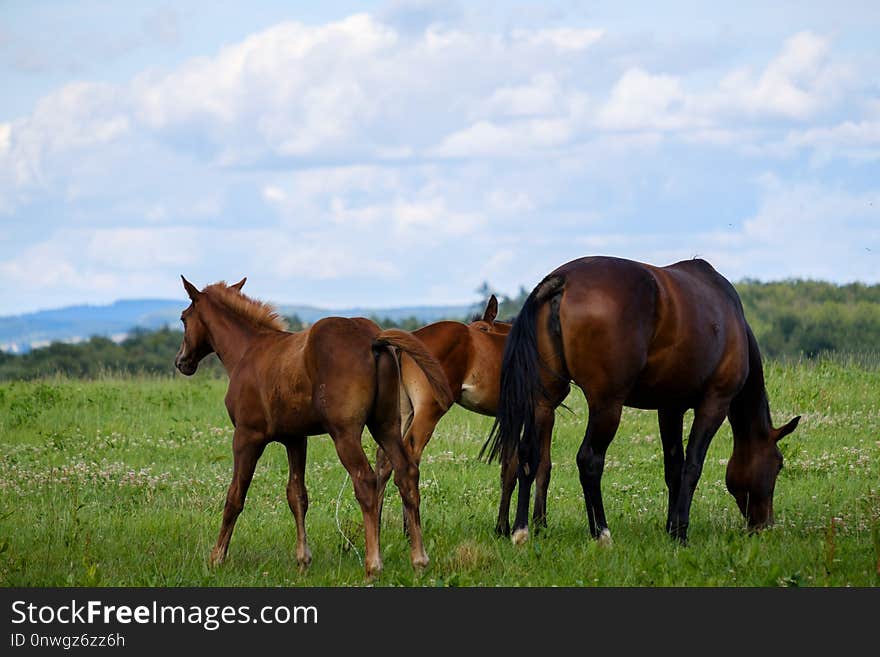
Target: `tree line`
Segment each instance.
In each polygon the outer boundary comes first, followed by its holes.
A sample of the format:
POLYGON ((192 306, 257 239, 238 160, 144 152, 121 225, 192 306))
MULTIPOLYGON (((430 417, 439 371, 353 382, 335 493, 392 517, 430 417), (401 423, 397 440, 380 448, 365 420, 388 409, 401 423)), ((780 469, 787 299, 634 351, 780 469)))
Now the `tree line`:
MULTIPOLYGON (((748 279, 736 284, 748 320, 753 329, 764 356, 771 358, 816 358, 826 354, 854 354, 876 358, 880 351, 880 285, 851 284, 837 285, 825 282, 797 280, 767 283, 748 279)), ((0 353, 0 380, 29 379, 59 374, 79 378, 95 378, 106 374, 169 375, 174 373, 173 360, 183 337, 179 329, 164 328, 153 331, 136 329, 119 343, 103 337, 94 337, 77 345, 59 342, 19 355, 0 353)), ((477 291, 482 300, 474 305, 470 317, 449 319, 467 322, 482 314, 487 297, 494 292, 499 300, 498 319, 509 320, 514 318, 528 296, 528 291, 523 287, 514 295, 500 294, 485 282, 477 291)), ((423 324, 415 317, 395 321, 385 317, 370 317, 384 328, 394 327, 413 331, 423 324)), ((199 368, 215 376, 224 375, 221 364, 212 355, 199 368)), ((302 330, 305 326, 298 316, 287 317, 290 331, 302 330)))

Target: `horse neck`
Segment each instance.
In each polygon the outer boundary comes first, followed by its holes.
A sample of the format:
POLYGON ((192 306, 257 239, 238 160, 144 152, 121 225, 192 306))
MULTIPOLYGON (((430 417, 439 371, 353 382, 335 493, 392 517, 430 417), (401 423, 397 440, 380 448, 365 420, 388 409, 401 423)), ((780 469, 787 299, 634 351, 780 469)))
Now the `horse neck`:
POLYGON ((203 313, 202 319, 210 335, 211 345, 224 366, 228 374, 232 372, 240 361, 242 356, 257 333, 255 327, 218 303, 211 303, 209 313, 203 313))
POLYGON ((753 336, 749 329, 749 372, 744 386, 730 404, 729 415, 735 445, 744 445, 757 440, 769 440, 772 428, 768 397, 766 393, 762 362, 753 336))

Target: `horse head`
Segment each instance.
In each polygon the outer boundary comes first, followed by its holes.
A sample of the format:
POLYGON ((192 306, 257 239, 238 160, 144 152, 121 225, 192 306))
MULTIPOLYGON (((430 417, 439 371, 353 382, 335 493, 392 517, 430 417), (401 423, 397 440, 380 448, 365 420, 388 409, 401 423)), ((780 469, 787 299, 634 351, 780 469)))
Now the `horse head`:
POLYGON ((783 466, 783 458, 777 444, 781 439, 795 430, 800 419, 799 415, 780 428, 769 427, 769 431, 764 436, 754 437, 750 440, 735 441, 733 453, 727 464, 726 483, 750 529, 757 530, 773 525, 773 498, 777 477, 783 466))
MULTIPOLYGON (((203 294, 190 282, 185 277, 181 276, 184 287, 191 301, 190 305, 183 311, 180 318, 184 326, 184 334, 182 342, 175 359, 175 365, 182 374, 189 376, 194 375, 201 360, 213 352, 214 348, 210 340, 210 336, 205 324, 203 294)), ((247 279, 243 278, 240 282, 230 287, 240 291, 247 279)))

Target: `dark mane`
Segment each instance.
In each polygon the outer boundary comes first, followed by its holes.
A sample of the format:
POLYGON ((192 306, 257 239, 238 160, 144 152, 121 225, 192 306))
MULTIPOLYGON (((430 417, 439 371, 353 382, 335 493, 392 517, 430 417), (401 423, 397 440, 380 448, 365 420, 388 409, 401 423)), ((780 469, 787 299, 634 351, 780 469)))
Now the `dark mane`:
POLYGON ((769 402, 766 391, 761 355, 755 338, 751 328, 747 326, 747 332, 749 348, 749 372, 744 386, 730 404, 728 416, 734 433, 737 438, 756 437, 768 437, 772 428, 769 402))

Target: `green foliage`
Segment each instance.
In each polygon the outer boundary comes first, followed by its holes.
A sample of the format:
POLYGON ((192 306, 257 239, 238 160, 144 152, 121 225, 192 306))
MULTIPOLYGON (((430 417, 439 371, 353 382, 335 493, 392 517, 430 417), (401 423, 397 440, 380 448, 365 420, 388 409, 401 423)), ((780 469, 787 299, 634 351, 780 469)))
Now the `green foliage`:
MULTIPOLYGON (((795 280, 770 283, 746 280, 736 284, 747 317, 765 357, 778 359, 807 357, 811 359, 826 353, 862 355, 864 362, 877 362, 880 351, 880 285, 869 286, 857 283, 840 286, 825 282, 795 280)), ((181 331, 166 328, 156 331, 136 330, 120 344, 98 336, 79 344, 56 343, 20 356, 0 352, 0 380, 25 380, 61 374, 69 377, 93 378, 112 373, 172 374, 174 357, 182 339, 181 331)), ((473 307, 473 315, 482 315, 488 295, 495 294, 499 300, 498 319, 510 320, 518 313, 530 292, 523 287, 514 297, 502 294, 485 282, 475 291, 484 299, 473 307)), ((424 324, 414 316, 400 320, 374 316, 370 318, 384 328, 416 329, 424 324)), ((216 375, 222 374, 222 367, 213 355, 200 366, 216 375)), ((307 326, 295 315, 287 318, 290 330, 299 331, 307 326)), ((472 317, 451 319, 468 322, 472 317)))
MULTIPOLYGON (((36 349, 21 355, 0 354, 0 380, 23 380, 60 375, 79 378, 97 378, 111 373, 169 375, 174 373, 174 358, 181 343, 183 335, 181 331, 165 328, 154 331, 136 329, 122 342, 118 343, 103 337, 93 337, 84 343, 72 344, 56 342, 44 348, 36 349)), ((223 370, 215 356, 210 356, 199 367, 218 376, 223 370)))
POLYGON ((811 358, 827 352, 870 353, 880 351, 880 285, 867 286, 859 283, 839 286, 824 282, 799 280, 769 283, 746 280, 736 286, 742 300, 745 312, 764 354, 771 357, 804 356, 811 358))

